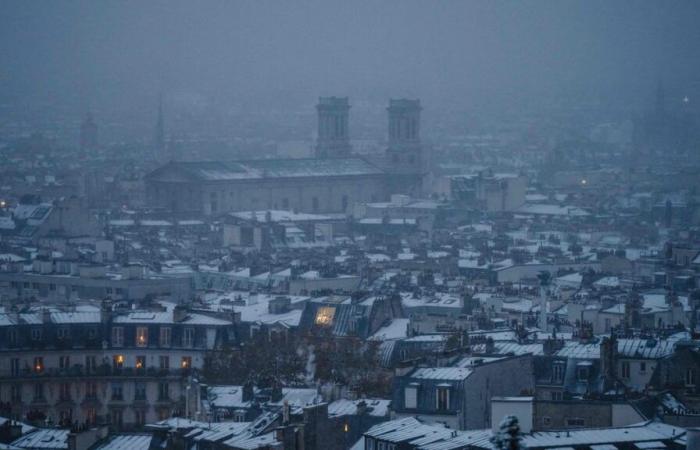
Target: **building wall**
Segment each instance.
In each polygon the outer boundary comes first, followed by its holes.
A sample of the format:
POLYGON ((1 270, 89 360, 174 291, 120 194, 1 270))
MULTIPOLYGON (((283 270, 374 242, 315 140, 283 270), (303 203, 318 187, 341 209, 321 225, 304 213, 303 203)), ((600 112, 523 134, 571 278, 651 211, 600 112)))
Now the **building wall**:
POLYGON ((612 423, 612 411, 611 404, 607 403, 598 403, 590 401, 583 402, 577 401, 538 401, 535 404, 534 422, 533 428, 539 431, 581 427, 589 428, 598 427, 609 427, 612 423), (576 425, 571 421, 577 421, 576 425), (577 424, 582 422, 582 426, 577 424))
POLYGON ((469 376, 466 383, 464 420, 461 429, 482 429, 491 427, 491 401, 492 397, 516 396, 533 391, 535 386, 533 361, 530 355, 506 359, 476 367, 474 373, 469 376))
POLYGON ((295 210, 301 212, 349 212, 354 202, 380 201, 386 199, 386 187, 382 176, 357 176, 328 178, 301 177, 297 179, 278 179, 248 180, 208 183, 193 182, 189 183, 168 183, 151 181, 147 182, 147 195, 151 205, 181 212, 202 212, 207 215, 218 214, 229 211, 239 211, 273 209, 295 210))
POLYGON ((5 282, 11 285, 6 295, 16 298, 35 298, 40 300, 63 301, 71 299, 88 299, 103 298, 140 300, 149 295, 169 295, 176 300, 186 300, 192 296, 192 277, 178 277, 135 279, 128 280, 107 278, 87 278, 75 276, 25 273, 0 273, 0 283, 5 282))
POLYGON ((517 417, 522 433, 530 433, 533 428, 533 419, 534 409, 532 397, 523 397, 516 399, 510 399, 506 398, 498 399, 494 398, 491 405, 492 409, 491 426, 492 430, 496 431, 504 417, 511 415, 517 417))

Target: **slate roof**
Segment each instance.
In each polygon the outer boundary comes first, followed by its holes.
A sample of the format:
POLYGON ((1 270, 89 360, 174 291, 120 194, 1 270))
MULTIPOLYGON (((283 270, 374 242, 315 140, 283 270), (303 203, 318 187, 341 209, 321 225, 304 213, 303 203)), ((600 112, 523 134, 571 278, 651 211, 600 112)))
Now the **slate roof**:
POLYGON ((94 450, 149 450, 153 436, 150 434, 122 434, 113 436, 105 442, 97 446, 94 450))
POLYGON ((213 182, 218 181, 251 180, 270 178, 292 178, 384 175, 381 169, 360 158, 335 158, 327 159, 305 158, 303 159, 274 159, 220 162, 216 161, 192 162, 172 162, 148 174, 147 178, 153 180, 180 182, 185 181, 202 181, 213 182))

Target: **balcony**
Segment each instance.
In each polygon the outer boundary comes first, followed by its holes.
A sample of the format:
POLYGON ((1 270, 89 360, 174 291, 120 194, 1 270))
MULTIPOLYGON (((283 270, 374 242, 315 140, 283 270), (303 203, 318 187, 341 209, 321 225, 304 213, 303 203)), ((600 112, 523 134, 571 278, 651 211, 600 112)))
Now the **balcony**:
POLYGON ((30 368, 26 368, 22 369, 18 372, 9 370, 4 370, 0 371, 0 380, 11 379, 11 380, 26 379, 57 378, 77 378, 84 377, 88 378, 111 377, 144 378, 177 378, 187 376, 195 372, 195 369, 186 368, 168 369, 162 369, 153 367, 136 369, 132 367, 115 367, 107 364, 103 364, 93 369, 87 370, 81 365, 75 365, 68 369, 46 368, 38 372, 30 368))

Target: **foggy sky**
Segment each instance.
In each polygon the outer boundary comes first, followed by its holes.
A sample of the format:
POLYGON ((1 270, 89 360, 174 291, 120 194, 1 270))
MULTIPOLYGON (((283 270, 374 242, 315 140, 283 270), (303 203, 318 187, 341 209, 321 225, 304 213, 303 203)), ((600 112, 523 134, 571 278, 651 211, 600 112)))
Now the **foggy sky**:
POLYGON ((160 91, 184 96, 283 103, 314 99, 320 95, 349 95, 357 98, 420 97, 428 101, 460 103, 487 102, 491 98, 525 97, 564 92, 595 92, 602 95, 629 96, 648 91, 660 79, 674 90, 693 93, 700 91, 700 1, 522 1, 514 2, 470 1, 221 1, 176 2, 108 1, 17 1, 0 1, 0 98, 14 100, 22 98, 79 105, 136 103, 152 99, 160 91))

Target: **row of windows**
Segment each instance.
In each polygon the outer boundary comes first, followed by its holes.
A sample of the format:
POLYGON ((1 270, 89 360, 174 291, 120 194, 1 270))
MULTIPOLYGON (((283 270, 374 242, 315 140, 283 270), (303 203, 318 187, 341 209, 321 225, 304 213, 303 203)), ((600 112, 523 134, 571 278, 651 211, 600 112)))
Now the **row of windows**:
MULTIPOLYGON (((440 386, 435 389, 435 409, 439 411, 446 411, 450 409, 450 387, 446 386, 440 386)), ((404 395, 404 406, 408 409, 416 409, 418 406, 418 394, 419 386, 409 386, 405 388, 404 395)))
MULTIPOLYGON (((84 360, 86 372, 90 373, 95 371, 97 367, 97 361, 95 355, 86 355, 84 360)), ((43 357, 39 356, 33 358, 33 371, 37 373, 42 373, 45 369, 43 357)), ((20 358, 12 358, 10 361, 11 376, 20 376, 20 358)), ((59 357, 59 369, 63 370, 67 370, 71 368, 71 355, 64 355, 59 357)), ((124 355, 113 355, 112 363, 114 368, 125 368, 125 359, 124 355)), ((162 354, 159 358, 159 368, 165 370, 170 369, 170 356, 162 354)), ((180 368, 184 369, 188 369, 192 368, 192 356, 182 356, 180 362, 180 368)), ((146 356, 143 356, 136 356, 135 365, 136 369, 147 369, 146 356)))
MULTIPOLYGON (((135 334, 135 343, 137 347, 147 347, 149 343, 149 327, 136 327, 135 334)), ((169 347, 172 343, 172 329, 169 327, 160 327, 159 332, 159 337, 158 342, 161 347, 169 347)), ((112 329, 111 342, 113 347, 120 347, 124 345, 124 327, 113 327, 112 329)), ((195 329, 190 327, 183 329, 182 344, 185 347, 191 347, 194 345, 195 333, 195 329)))
MULTIPOLYGON (((81 286, 75 285, 66 285, 62 284, 58 285, 54 283, 25 282, 11 281, 10 286, 15 289, 19 289, 21 287, 22 289, 47 290, 52 292, 58 290, 66 292, 77 292, 81 286)), ((105 293, 108 294, 115 294, 120 295, 124 294, 124 289, 122 288, 104 287, 105 293)), ((103 252, 103 256, 105 256, 106 252, 103 252)))
MULTIPOLYGON (((123 382, 113 382, 110 384, 109 399, 115 401, 125 401, 123 382)), ((45 389, 45 385, 42 383, 34 383, 32 391, 32 401, 37 402, 46 402, 45 389)), ((143 401, 147 400, 147 388, 145 383, 137 382, 134 385, 134 401, 143 401)), ((87 400, 96 400, 98 397, 98 387, 96 382, 89 382, 84 384, 85 392, 84 398, 87 400)), ((61 383, 59 386, 58 397, 59 401, 72 401, 71 388, 71 383, 61 383)), ((163 381, 158 383, 158 400, 163 401, 170 400, 170 386, 168 382, 163 381)), ((11 386, 10 393, 11 402, 22 402, 22 386, 16 384, 11 386)))
MULTIPOLYGON (((210 209, 212 213, 217 212, 219 204, 216 193, 212 192, 210 196, 210 209)), ((346 211, 349 205, 349 198, 346 194, 341 197, 341 210, 346 211)), ((312 197, 312 209, 314 212, 318 212, 320 208, 320 202, 318 197, 312 197)), ((290 202, 288 198, 283 198, 281 202, 281 207, 284 211, 290 209, 290 202)), ((251 205, 254 209, 259 206, 259 199, 255 198, 251 198, 250 201, 251 205)), ((268 203, 268 208, 276 208, 277 204, 268 203)), ((415 159, 411 155, 411 163, 415 159)), ((373 197, 372 201, 376 201, 373 197)))

